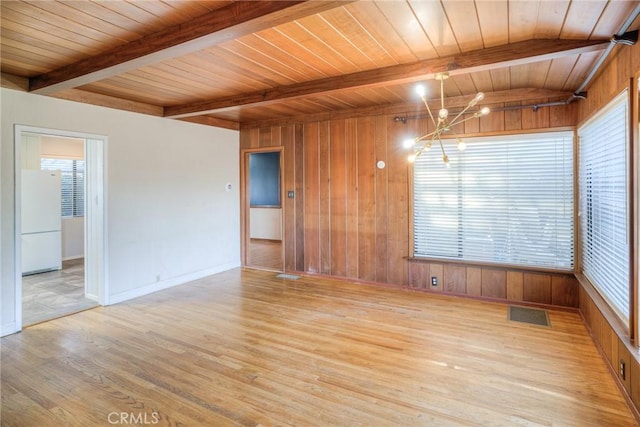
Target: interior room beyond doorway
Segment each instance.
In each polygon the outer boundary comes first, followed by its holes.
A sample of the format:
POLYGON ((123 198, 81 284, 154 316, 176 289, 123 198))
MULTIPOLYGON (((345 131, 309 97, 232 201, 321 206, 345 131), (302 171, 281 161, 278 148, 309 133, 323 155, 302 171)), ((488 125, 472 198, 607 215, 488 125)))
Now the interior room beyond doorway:
POLYGON ((21 182, 22 304, 22 325, 27 326, 97 306, 97 302, 86 297, 85 276, 85 139, 55 136, 33 132, 21 132, 21 154, 22 178, 21 182))

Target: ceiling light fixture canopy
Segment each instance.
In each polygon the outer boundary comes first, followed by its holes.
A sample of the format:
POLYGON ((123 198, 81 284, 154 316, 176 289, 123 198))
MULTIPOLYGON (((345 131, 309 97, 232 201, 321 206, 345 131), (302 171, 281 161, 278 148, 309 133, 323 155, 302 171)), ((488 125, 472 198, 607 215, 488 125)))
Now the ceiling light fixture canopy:
MULTIPOLYGON (((480 92, 468 103, 466 107, 456 114, 452 120, 449 119, 449 110, 444 107, 444 81, 449 77, 448 73, 439 73, 435 75, 435 79, 440 81, 440 96, 441 106, 436 119, 430 108, 426 98, 426 91, 424 86, 420 85, 416 86, 416 92, 421 98, 427 110, 429 117, 433 123, 435 130, 421 136, 406 140, 404 144, 405 148, 412 148, 413 152, 408 158, 409 162, 414 162, 424 151, 429 150, 434 142, 438 142, 442 152, 442 159, 444 164, 449 168, 449 158, 446 153, 442 141, 442 135, 451 130, 455 126, 472 119, 487 115, 491 110, 487 107, 483 107, 467 117, 463 118, 469 109, 475 106, 484 99, 484 94, 480 92)), ((457 141, 457 146, 460 151, 465 149, 466 145, 461 138, 454 134, 457 141)))

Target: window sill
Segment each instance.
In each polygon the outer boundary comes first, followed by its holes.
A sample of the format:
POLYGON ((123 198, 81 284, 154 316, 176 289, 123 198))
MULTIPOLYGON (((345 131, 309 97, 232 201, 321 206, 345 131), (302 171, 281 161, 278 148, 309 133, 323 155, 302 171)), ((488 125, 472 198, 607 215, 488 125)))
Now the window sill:
POLYGON ((530 267, 518 265, 484 262, 477 262, 461 260, 454 260, 446 258, 424 257, 406 257, 405 259, 410 262, 423 263, 453 264, 473 267, 486 268, 507 269, 513 271, 534 272, 569 275, 574 275, 574 270, 564 270, 536 267, 530 267))
POLYGON ((583 290, 585 291, 596 306, 606 321, 611 327, 614 332, 620 339, 635 358, 638 363, 640 363, 640 351, 633 343, 630 338, 628 326, 624 324, 623 320, 619 317, 585 276, 578 272, 575 276, 583 290))

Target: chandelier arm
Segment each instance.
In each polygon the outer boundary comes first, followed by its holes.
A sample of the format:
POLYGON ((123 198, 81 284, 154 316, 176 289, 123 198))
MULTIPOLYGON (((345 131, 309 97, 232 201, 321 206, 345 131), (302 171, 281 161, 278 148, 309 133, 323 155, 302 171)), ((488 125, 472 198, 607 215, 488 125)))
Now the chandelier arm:
POLYGON ((449 122, 445 120, 442 120, 437 129, 436 128, 437 133, 441 135, 448 132, 451 128, 452 124, 449 122))
POLYGON ((441 149, 443 156, 447 156, 446 155, 443 145, 442 138, 441 140, 440 135, 438 135, 438 141, 441 148, 441 149))
POLYGON ((440 127, 437 130, 421 136, 415 139, 415 143, 416 142, 424 141, 430 138, 431 138, 431 142, 434 142, 437 138, 439 139, 443 131, 440 127))
POLYGON ((439 140, 443 133, 447 132, 448 128, 447 126, 441 126, 434 132, 435 138, 436 136, 439 140))
POLYGON ((471 107, 471 105, 467 105, 464 109, 459 112, 456 116, 450 123, 451 126, 455 125, 457 120, 471 107))
POLYGON ((433 116, 427 101, 425 97, 423 95, 422 100, 423 102, 434 125, 435 126, 437 126, 436 122, 433 116))
POLYGON ((419 137, 415 138, 415 142, 419 142, 427 139, 435 135, 437 131, 433 131, 433 132, 428 133, 419 137))
POLYGON ((424 135, 414 138, 414 141, 417 142, 423 141, 439 133, 441 134, 442 133, 442 129, 437 129, 432 132, 426 133, 424 135))
POLYGON ((445 110, 444 103, 444 75, 443 78, 440 79, 441 105, 441 109, 445 110))
POLYGON ((477 112, 472 115, 456 123, 451 123, 450 126, 457 125, 464 123, 472 119, 481 117, 481 115, 477 114, 480 112, 477 112))

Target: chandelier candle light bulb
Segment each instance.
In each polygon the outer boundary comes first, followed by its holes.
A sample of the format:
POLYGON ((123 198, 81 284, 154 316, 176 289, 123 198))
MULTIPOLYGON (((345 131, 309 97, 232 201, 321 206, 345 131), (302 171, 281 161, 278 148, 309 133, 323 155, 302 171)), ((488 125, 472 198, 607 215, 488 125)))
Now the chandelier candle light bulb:
MULTIPOLYGON (((468 118, 460 119, 467 111, 485 98, 484 92, 478 92, 473 99, 471 99, 465 108, 458 112, 453 120, 449 120, 449 110, 444 107, 444 80, 449 77, 448 73, 439 73, 435 75, 435 79, 440 81, 440 101, 441 107, 438 111, 438 115, 436 120, 426 99, 426 88, 422 85, 416 86, 416 92, 421 99, 425 106, 429 117, 435 127, 435 130, 424 135, 410 139, 404 141, 404 147, 413 150, 412 154, 408 157, 408 162, 413 162, 421 155, 423 151, 429 150, 433 141, 437 140, 440 146, 443 155, 442 159, 445 166, 450 167, 449 158, 444 149, 442 139, 442 135, 450 130, 455 126, 472 119, 482 117, 490 113, 490 109, 485 107, 473 113, 468 113, 468 118)), ((457 147, 460 151, 465 151, 466 145, 459 136, 455 135, 457 147)))

